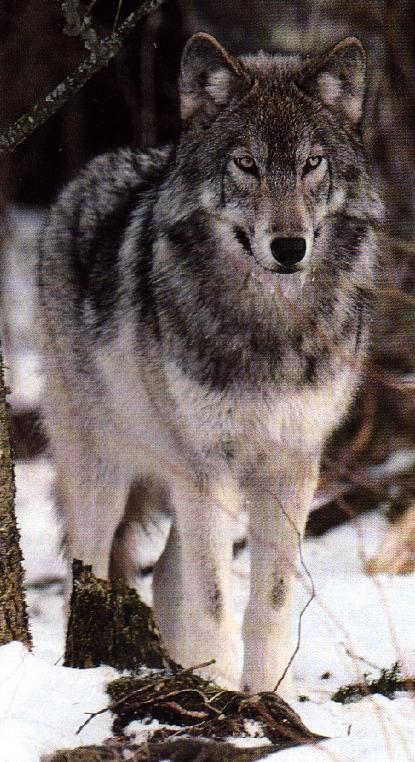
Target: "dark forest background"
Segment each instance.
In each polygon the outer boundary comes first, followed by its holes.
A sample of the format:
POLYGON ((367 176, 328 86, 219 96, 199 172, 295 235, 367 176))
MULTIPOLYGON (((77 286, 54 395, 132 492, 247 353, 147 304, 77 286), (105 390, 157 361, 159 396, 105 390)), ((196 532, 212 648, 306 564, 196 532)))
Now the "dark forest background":
MULTIPOLYGON (((380 277, 375 296, 376 308, 372 351, 361 390, 347 422, 328 447, 320 490, 319 511, 312 515, 308 531, 318 533, 345 517, 380 503, 394 519, 413 503, 415 496, 415 474, 413 466, 405 470, 386 467, 394 453, 414 448, 415 420, 414 370, 415 306, 415 3, 405 0, 328 1, 324 0, 246 0, 239 5, 227 0, 166 0, 163 6, 140 22, 120 53, 73 98, 11 154, 2 154, 0 166, 0 209, 3 237, 7 236, 6 209, 10 204, 44 208, 53 200, 61 186, 74 176, 85 162, 98 153, 123 145, 150 146, 176 139, 179 129, 177 82, 181 50, 187 37, 195 31, 209 31, 235 54, 257 50, 318 51, 350 34, 360 37, 368 53, 368 84, 364 123, 365 140, 385 201, 380 277)), ((56 0, 3 0, 0 6, 0 133, 57 85, 85 56, 84 42, 65 25, 61 4, 56 0)), ((79 7, 89 12, 98 37, 107 34, 138 5, 137 0, 81 0, 79 7)), ((35 411, 13 411, 16 454, 27 455, 45 445, 35 411)))

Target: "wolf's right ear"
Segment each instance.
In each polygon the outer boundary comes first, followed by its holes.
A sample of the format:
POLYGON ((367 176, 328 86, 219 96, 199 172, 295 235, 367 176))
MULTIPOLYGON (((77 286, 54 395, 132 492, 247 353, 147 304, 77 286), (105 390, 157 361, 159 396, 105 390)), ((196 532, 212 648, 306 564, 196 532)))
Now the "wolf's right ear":
POLYGON ((220 110, 224 109, 234 95, 243 88, 247 81, 245 73, 241 63, 230 55, 215 38, 206 33, 197 33, 190 38, 183 51, 181 62, 180 91, 180 102, 182 123, 184 128, 191 126, 203 128, 208 126, 213 120, 220 110))

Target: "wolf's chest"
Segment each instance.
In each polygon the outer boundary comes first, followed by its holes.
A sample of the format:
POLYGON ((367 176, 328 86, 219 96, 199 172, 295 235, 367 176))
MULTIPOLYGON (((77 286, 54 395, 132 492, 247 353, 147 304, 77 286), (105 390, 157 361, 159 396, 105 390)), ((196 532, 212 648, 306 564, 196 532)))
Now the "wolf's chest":
POLYGON ((169 388, 176 405, 176 422, 188 441, 199 452, 221 455, 232 460, 245 459, 248 452, 263 448, 272 443, 282 448, 293 446, 303 449, 319 447, 321 442, 342 418, 355 388, 357 377, 349 368, 345 368, 323 385, 312 388, 305 385, 294 390, 288 386, 261 390, 256 392, 240 389, 223 392, 207 390, 185 374, 176 366, 170 366, 169 371, 169 388))

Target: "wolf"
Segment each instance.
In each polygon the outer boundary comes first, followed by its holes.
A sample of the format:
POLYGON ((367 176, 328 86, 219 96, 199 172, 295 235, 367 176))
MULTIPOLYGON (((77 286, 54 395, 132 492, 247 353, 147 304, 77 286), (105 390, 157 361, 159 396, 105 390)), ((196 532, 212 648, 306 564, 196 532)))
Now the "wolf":
POLYGON ((94 159, 60 195, 41 238, 39 273, 44 379, 43 407, 56 465, 57 493, 69 555, 90 564, 98 577, 129 577, 134 567, 133 528, 154 510, 169 511, 172 523, 167 542, 153 573, 154 608, 162 636, 171 656, 185 666, 216 660, 206 671, 226 686, 239 684, 238 634, 232 602, 231 568, 233 527, 244 504, 249 512, 250 593, 243 624, 244 661, 240 685, 250 693, 278 688, 282 695, 290 694, 291 631, 290 614, 294 573, 299 545, 316 486, 323 444, 344 416, 357 388, 369 342, 371 306, 369 297, 376 273, 377 237, 381 206, 363 146, 361 124, 365 84, 365 52, 359 40, 348 37, 317 56, 258 54, 234 57, 206 32, 191 36, 182 53, 180 80, 181 135, 174 145, 148 150, 122 149, 94 159))

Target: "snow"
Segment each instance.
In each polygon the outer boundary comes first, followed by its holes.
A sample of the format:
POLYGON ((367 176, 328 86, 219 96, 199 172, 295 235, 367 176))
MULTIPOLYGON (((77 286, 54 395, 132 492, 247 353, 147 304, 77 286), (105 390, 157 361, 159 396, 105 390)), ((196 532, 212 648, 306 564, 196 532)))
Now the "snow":
POLYGON ((266 762, 321 762, 326 759, 335 762, 354 762, 366 760, 373 762, 404 762, 414 759, 413 753, 415 738, 414 718, 415 710, 413 698, 400 698, 392 702, 381 696, 374 696, 359 703, 342 708, 342 718, 345 729, 333 740, 321 742, 318 746, 292 749, 269 755, 266 762))
MULTIPOLYGON (((306 696, 309 701, 292 703, 310 729, 332 738, 313 748, 302 747, 270 755, 270 760, 307 762, 326 758, 346 762, 357 762, 363 759, 389 762, 415 759, 415 698, 404 693, 392 701, 382 696, 370 696, 355 704, 343 705, 332 702, 329 697, 340 685, 361 679, 364 672, 378 673, 367 663, 386 668, 399 658, 408 674, 415 671, 414 630, 414 581, 412 576, 369 578, 362 573, 362 559, 377 547, 386 526, 375 513, 319 538, 304 541, 303 557, 314 581, 316 596, 303 618, 301 647, 294 663, 298 696, 306 696), (329 671, 329 679, 321 679, 329 671)), ((33 462, 17 464, 17 509, 27 570, 28 598, 34 642, 34 653, 29 655, 19 643, 0 648, 0 745, 2 762, 38 762, 41 753, 61 748, 100 742, 111 735, 111 716, 107 712, 93 719, 78 736, 75 732, 89 713, 102 708, 109 702, 104 686, 116 673, 108 667, 86 670, 73 670, 54 664, 63 655, 64 641, 61 586, 56 581, 39 589, 33 586, 50 576, 62 578, 64 568, 58 552, 59 535, 50 495, 53 472, 45 457, 33 462)), ((238 615, 241 620, 248 590, 249 560, 247 551, 242 551, 234 562, 234 578, 238 615)), ((303 574, 299 568, 294 607, 299 609, 306 598, 303 574)), ((141 739, 158 726, 133 722, 129 731, 141 739)), ((140 588, 147 600, 151 601, 150 576, 146 576, 140 588)), ((148 560, 152 559, 150 539, 146 539, 148 560)), ((153 548, 153 559, 160 547, 157 541, 153 548)), ((248 735, 255 734, 253 728, 247 728, 248 735)), ((293 631, 297 623, 293 616, 293 631)))
POLYGON ((116 671, 109 667, 81 670, 53 666, 40 655, 30 654, 21 644, 14 642, 2 647, 0 651, 0 740, 1 758, 3 762, 38 762, 40 755, 58 748, 72 748, 83 744, 96 743, 111 735, 111 718, 108 713, 100 715, 87 725, 80 736, 76 736, 76 731, 86 718, 86 712, 94 712, 107 705, 108 697, 105 693, 105 683, 114 678, 116 671))
MULTIPOLYGON (((376 513, 366 515, 317 539, 304 540, 303 555, 317 592, 302 620, 301 646, 294 663, 297 693, 309 700, 293 702, 293 707, 311 729, 331 738, 314 747, 300 747, 270 755, 267 759, 282 762, 313 762, 327 759, 336 762, 404 762, 415 759, 415 697, 403 693, 393 701, 381 696, 369 696, 358 703, 343 705, 332 702, 330 696, 340 685, 360 680, 366 671, 378 675, 377 668, 389 667, 399 659, 405 675, 415 674, 415 588, 413 576, 368 578, 363 572, 364 559, 374 553, 387 529, 384 520, 376 513)), ((108 667, 77 671, 61 666, 64 644, 62 589, 65 568, 59 551, 60 531, 54 514, 52 465, 45 456, 16 466, 17 497, 16 509, 22 537, 31 628, 34 641, 33 654, 16 642, 0 648, 0 762, 39 762, 40 755, 62 748, 101 742, 111 735, 111 714, 106 712, 94 718, 78 735, 76 731, 89 714, 109 704, 104 685, 117 674, 108 667)), ((28 283, 34 268, 30 260, 30 233, 38 225, 39 217, 14 212, 12 220, 16 233, 11 244, 16 264, 8 270, 9 291, 6 297, 9 335, 9 359, 14 389, 13 403, 21 408, 36 403, 40 385, 37 356, 28 326, 34 323, 34 303, 28 283), (14 316, 24 301, 27 319, 17 321, 14 334, 14 316), (26 253, 22 258, 19 242, 26 253)), ((249 555, 246 549, 234 560, 234 580, 237 614, 241 621, 248 593, 249 555)), ((159 530, 140 536, 145 564, 150 564, 159 553, 167 528, 163 524, 159 530)), ((310 583, 301 565, 297 574, 294 608, 298 613, 310 594, 310 583)), ((158 725, 133 722, 129 730, 141 740, 158 725)), ((147 602, 151 602, 151 575, 139 580, 139 591, 147 602)), ((248 738, 239 745, 260 743, 262 739, 248 738)), ((295 635, 298 621, 293 614, 292 627, 295 635)), ((246 729, 249 735, 256 734, 253 724, 246 729)))

